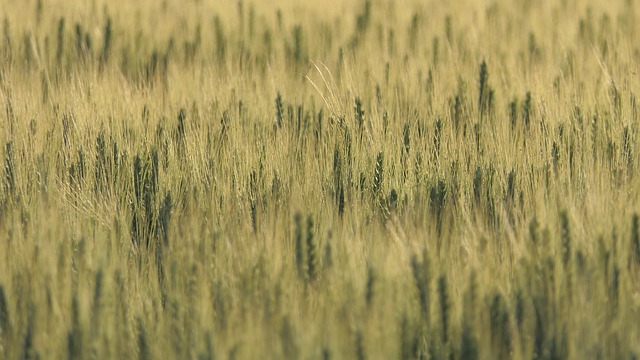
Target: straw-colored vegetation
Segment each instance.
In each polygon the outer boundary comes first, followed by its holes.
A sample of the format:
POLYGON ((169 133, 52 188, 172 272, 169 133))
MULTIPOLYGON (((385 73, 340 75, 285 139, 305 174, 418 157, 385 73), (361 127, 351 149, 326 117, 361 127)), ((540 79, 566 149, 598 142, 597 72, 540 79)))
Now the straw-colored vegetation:
POLYGON ((414 1, 410 0, 314 1, 125 1, 0 0, 0 359, 174 358, 211 359, 415 359, 631 359, 640 354, 640 180, 639 173, 640 16, 637 1, 414 1))

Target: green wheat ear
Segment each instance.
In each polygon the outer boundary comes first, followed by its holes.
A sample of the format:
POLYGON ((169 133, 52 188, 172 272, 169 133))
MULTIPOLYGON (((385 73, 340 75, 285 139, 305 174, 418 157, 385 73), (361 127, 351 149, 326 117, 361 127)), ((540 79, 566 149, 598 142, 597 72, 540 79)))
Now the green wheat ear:
POLYGON ((526 128, 528 129, 530 125, 531 121, 532 113, 532 97, 531 92, 527 92, 525 96, 525 100, 523 104, 522 112, 523 122, 526 128))
POLYGON ((481 167, 477 165, 475 172, 473 180, 473 193, 475 204, 476 206, 480 206, 482 198, 483 192, 483 172, 481 167))
POLYGON ((10 318, 8 302, 4 288, 0 283, 0 339, 6 339, 10 330, 9 326, 10 324, 10 318))
POLYGON ((477 329, 476 321, 477 317, 477 305, 478 287, 477 276, 475 272, 472 272, 470 276, 469 283, 463 299, 463 308, 462 331, 460 341, 460 359, 469 360, 473 360, 478 359, 479 346, 476 333, 477 329))
POLYGON ((479 87, 478 104, 478 108, 482 113, 486 105, 488 94, 489 89, 488 84, 488 72, 487 65, 484 59, 480 65, 479 74, 479 87))
POLYGON ((610 297, 611 299, 610 308, 612 312, 612 317, 613 315, 614 319, 617 314, 619 309, 620 293, 620 268, 616 265, 613 270, 610 282, 610 297))
POLYGON ((330 349, 326 347, 324 347, 322 351, 322 359, 325 360, 331 360, 331 354, 332 354, 330 349))
POLYGON ((371 18, 371 11, 372 5, 371 0, 365 0, 363 9, 361 14, 357 16, 356 21, 356 29, 359 36, 366 31, 369 26, 371 18))
POLYGON ((412 256, 411 261, 411 267, 415 285, 418 292, 418 299, 422 316, 424 322, 428 324, 430 319, 430 285, 429 262, 426 250, 425 248, 422 261, 420 261, 416 255, 412 256))
POLYGON ((158 216, 162 239, 163 246, 169 246, 169 227, 171 216, 173 204, 171 193, 167 193, 162 203, 159 216, 158 216))
POLYGON ((318 255, 317 243, 314 235, 314 224, 313 219, 310 214, 307 219, 307 247, 308 253, 307 258, 308 262, 307 266, 308 274, 307 276, 310 281, 314 281, 317 279, 319 270, 318 255))
POLYGON ((102 52, 100 59, 101 68, 104 67, 109 60, 111 51, 113 31, 112 26, 112 22, 111 18, 108 18, 104 29, 104 38, 102 52))
POLYGON ((216 15, 214 19, 214 25, 216 52, 218 62, 223 62, 225 58, 227 41, 226 37, 220 17, 220 16, 216 15))
POLYGON ((282 344, 283 352, 286 358, 297 358, 299 355, 299 350, 298 346, 296 342, 296 333, 294 328, 289 317, 285 316, 282 321, 279 337, 282 344))
POLYGON ((340 192, 342 185, 342 165, 341 154, 338 148, 334 149, 333 164, 333 193, 336 197, 340 192))
POLYGON ((464 320, 462 327, 462 331, 460 345, 460 360, 475 360, 479 359, 479 348, 478 342, 474 336, 473 331, 468 323, 464 320))
POLYGON ((281 94, 278 91, 276 98, 275 103, 276 101, 276 116, 277 124, 278 128, 282 128, 284 113, 284 107, 281 94))
POLYGON ((518 122, 518 102, 517 98, 514 98, 509 104, 509 115, 511 127, 512 130, 515 130, 516 126, 518 122))
POLYGON ((26 359, 39 358, 39 354, 35 345, 35 308, 35 304, 30 304, 27 317, 27 330, 25 336, 24 334, 23 348, 21 356, 22 359, 26 359))
POLYGON ((138 330, 137 339, 139 359, 142 360, 148 360, 152 359, 150 348, 149 341, 146 329, 141 319, 138 319, 137 330, 138 330))
POLYGON ((356 359, 359 360, 366 360, 367 357, 366 354, 362 332, 361 330, 357 330, 356 333, 355 339, 356 355, 356 359))
POLYGON ((345 198, 344 187, 345 186, 341 185, 338 197, 338 212, 340 217, 342 218, 344 214, 345 208, 345 198))
POLYGON ((490 330, 492 345, 493 349, 501 356, 504 354, 508 354, 512 349, 512 344, 511 333, 509 328, 510 316, 504 300, 502 296, 499 292, 496 292, 489 306, 490 330))
POLYGON ((64 51, 64 43, 65 21, 65 17, 61 17, 58 23, 57 42, 57 44, 56 59, 58 67, 61 68, 62 64, 63 57, 64 51))
POLYGON ((294 215, 294 227, 295 231, 294 235, 295 255, 297 269, 300 276, 303 277, 307 275, 306 248, 306 243, 304 242, 303 235, 304 234, 302 221, 303 217, 299 212, 294 215))
POLYGON ((632 251, 632 256, 635 260, 637 264, 640 264, 640 217, 638 213, 634 213, 632 217, 631 239, 632 251))
POLYGON ((440 276, 438 283, 438 293, 440 305, 440 314, 442 330, 442 340, 445 345, 448 341, 449 328, 450 320, 450 303, 447 286, 447 282, 445 276, 440 276))
POLYGON ((362 137, 362 133, 365 119, 365 111, 363 107, 362 100, 358 97, 356 97, 355 100, 354 112, 355 114, 355 120, 361 135, 362 137))
POLYGON ((103 291, 104 274, 102 269, 99 269, 96 273, 95 278, 94 293, 93 297, 92 310, 92 331, 94 336, 99 333, 100 327, 101 309, 103 300, 103 296, 104 290, 103 291))
POLYGON ((372 303, 374 299, 375 294, 375 290, 376 280, 377 280, 375 271, 372 266, 369 266, 367 272, 367 277, 365 297, 366 303, 369 308, 372 306, 372 303))
POLYGON ((434 127, 434 156, 437 160, 440 156, 440 146, 442 138, 442 128, 443 124, 441 119, 437 117, 434 127))
POLYGON ((447 197, 447 190, 445 182, 441 180, 438 180, 437 184, 431 187, 430 194, 429 202, 432 212, 436 217, 436 227, 438 235, 440 235, 442 231, 442 224, 444 213, 445 205, 447 197))
POLYGON ((294 42, 293 49, 293 55, 294 59, 297 64, 301 64, 305 61, 307 57, 305 48, 304 37, 303 29, 301 25, 296 25, 293 30, 293 36, 294 42))
POLYGON ((15 196, 16 190, 15 165, 13 150, 13 142, 7 142, 5 148, 5 185, 4 183, 5 192, 8 198, 15 196))
POLYGON ((67 345, 68 355, 70 359, 82 359, 83 353, 83 334, 80 322, 80 312, 77 294, 74 294, 72 298, 71 311, 71 317, 72 323, 71 328, 67 336, 67 345))
POLYGON ((564 265, 567 266, 571 258, 571 254, 572 250, 570 225, 567 211, 563 210, 560 214, 560 224, 562 247, 562 260, 564 265))
POLYGON ((372 187, 372 191, 374 199, 379 198, 381 191, 383 183, 384 175, 384 154, 381 150, 376 157, 373 178, 372 187))

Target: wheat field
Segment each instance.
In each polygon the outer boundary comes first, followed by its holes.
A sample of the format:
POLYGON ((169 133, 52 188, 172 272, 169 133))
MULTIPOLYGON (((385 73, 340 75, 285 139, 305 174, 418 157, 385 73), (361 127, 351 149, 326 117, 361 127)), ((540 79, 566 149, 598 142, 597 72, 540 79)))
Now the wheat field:
POLYGON ((227 1, 201 0, 125 1, 0 0, 0 339, 0 359, 636 359, 640 353, 640 189, 638 150, 640 115, 640 5, 634 0, 615 1, 487 0, 227 1))

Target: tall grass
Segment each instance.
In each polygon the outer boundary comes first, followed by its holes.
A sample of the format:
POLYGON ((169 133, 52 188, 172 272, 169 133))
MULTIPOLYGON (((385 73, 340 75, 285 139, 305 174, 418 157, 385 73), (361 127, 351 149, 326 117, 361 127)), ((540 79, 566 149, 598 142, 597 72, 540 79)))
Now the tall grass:
POLYGON ((359 358, 545 359, 632 358, 638 357, 640 243, 637 138, 640 123, 637 78, 639 22, 636 2, 526 2, 492 1, 424 2, 410 0, 230 2, 208 1, 0 1, 0 160, 0 358, 359 358))

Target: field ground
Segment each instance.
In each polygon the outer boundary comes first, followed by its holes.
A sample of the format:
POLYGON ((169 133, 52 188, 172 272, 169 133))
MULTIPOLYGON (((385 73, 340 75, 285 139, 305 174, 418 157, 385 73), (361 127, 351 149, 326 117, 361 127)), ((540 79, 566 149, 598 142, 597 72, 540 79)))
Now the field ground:
POLYGON ((195 359, 635 359, 640 353, 640 133, 640 5, 635 1, 522 0, 466 1, 369 0, 353 1, 125 1, 0 0, 0 285, 0 359, 174 358, 195 359))

